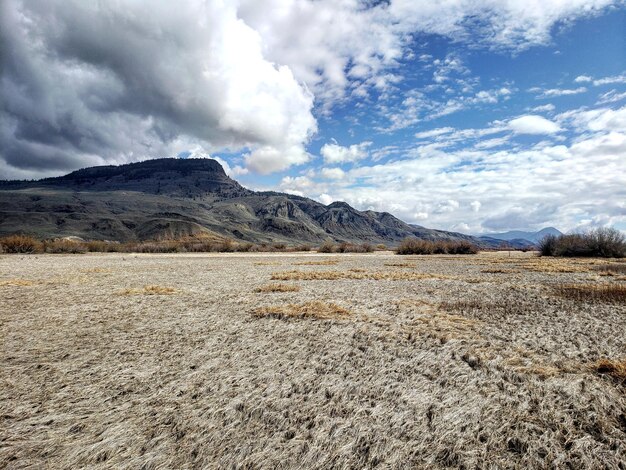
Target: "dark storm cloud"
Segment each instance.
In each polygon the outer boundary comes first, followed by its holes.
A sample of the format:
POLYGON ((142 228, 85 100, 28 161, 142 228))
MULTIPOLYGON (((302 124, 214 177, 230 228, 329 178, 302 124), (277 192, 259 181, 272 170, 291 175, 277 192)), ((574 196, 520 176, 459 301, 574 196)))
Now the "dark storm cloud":
POLYGON ((233 7, 192 2, 181 6, 150 2, 130 2, 121 7, 105 3, 60 1, 30 1, 6 0, 1 5, 0 33, 2 41, 0 99, 0 178, 65 170, 88 165, 170 155, 193 146, 200 146, 208 151, 223 147, 238 148, 257 145, 279 149, 297 147, 304 153, 302 145, 316 126, 311 113, 312 98, 287 70, 277 68, 262 57, 259 38, 237 18, 233 7), (279 116, 272 127, 268 126, 261 111, 279 116))

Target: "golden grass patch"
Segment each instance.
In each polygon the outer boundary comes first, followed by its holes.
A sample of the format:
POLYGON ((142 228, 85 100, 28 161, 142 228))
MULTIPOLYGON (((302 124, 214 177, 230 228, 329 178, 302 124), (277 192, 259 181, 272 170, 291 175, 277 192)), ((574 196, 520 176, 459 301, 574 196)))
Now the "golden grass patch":
POLYGON ((179 292, 174 288, 155 285, 149 285, 142 288, 131 288, 125 289, 119 292, 118 291, 118 295, 173 295, 179 292))
POLYGON ((553 288, 559 296, 574 300, 596 302, 621 303, 626 303, 626 285, 610 283, 604 283, 600 284, 580 284, 560 285, 553 288))
POLYGON ((333 303, 329 303, 318 301, 313 301, 300 304, 289 304, 277 306, 258 307, 251 312, 255 317, 264 318, 293 319, 317 319, 321 320, 344 319, 351 317, 353 314, 348 310, 333 303))
POLYGON ((339 280, 343 279, 358 280, 394 280, 392 281, 407 280, 440 279, 452 279, 452 277, 425 273, 397 272, 379 271, 370 271, 372 272, 351 270, 347 271, 301 271, 293 270, 293 271, 274 272, 271 277, 272 280, 339 280))
POLYGON ((339 263, 339 261, 337 260, 321 260, 319 261, 311 261, 297 262, 293 264, 296 265, 301 265, 320 266, 335 265, 339 263))
POLYGON ((286 292, 295 292, 300 290, 299 286, 286 284, 276 283, 266 285, 262 286, 255 289, 255 292, 260 293, 286 292))
POLYGON ((19 287, 31 286, 35 284, 34 281, 27 280, 23 279, 7 279, 3 280, 0 280, 0 286, 4 286, 19 287))
POLYGON ((273 266, 280 265, 280 263, 278 262, 255 262, 254 265, 257 266, 273 266))
POLYGON ((416 267, 416 264, 414 263, 409 263, 398 262, 394 263, 384 263, 384 266, 393 267, 402 267, 411 268, 416 267))

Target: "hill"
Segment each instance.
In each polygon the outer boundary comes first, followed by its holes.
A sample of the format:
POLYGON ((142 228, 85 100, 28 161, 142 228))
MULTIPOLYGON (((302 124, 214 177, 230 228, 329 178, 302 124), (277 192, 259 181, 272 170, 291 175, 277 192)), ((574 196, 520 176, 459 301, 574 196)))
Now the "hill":
POLYGON ((407 224, 387 212, 359 211, 342 201, 326 205, 308 198, 276 192, 256 192, 245 188, 236 181, 228 177, 219 163, 210 159, 169 159, 151 160, 123 165, 86 168, 60 177, 31 181, 0 181, 0 234, 25 233, 44 238, 78 236, 87 239, 130 241, 207 234, 253 242, 320 243, 326 240, 393 244, 409 236, 430 240, 468 240, 488 247, 494 244, 464 234, 434 230, 407 224))

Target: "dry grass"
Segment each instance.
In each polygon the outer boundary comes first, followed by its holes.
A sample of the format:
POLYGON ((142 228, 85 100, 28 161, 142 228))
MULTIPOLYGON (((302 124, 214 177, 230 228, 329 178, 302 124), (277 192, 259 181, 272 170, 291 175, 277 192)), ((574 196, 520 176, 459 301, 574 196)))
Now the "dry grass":
POLYGON ((22 279, 3 279, 5 280, 0 280, 0 286, 7 286, 20 287, 31 286, 35 284, 35 282, 30 280, 22 279))
POLYGON ((604 264, 593 266, 593 270, 598 271, 601 275, 614 276, 620 274, 626 274, 626 263, 612 263, 608 264, 604 264))
POLYGON ((626 358, 616 360, 606 359, 607 358, 596 361, 592 366, 592 369, 596 372, 600 374, 607 374, 620 383, 626 385, 626 358))
POLYGON ((384 263, 384 266, 393 267, 401 267, 412 268, 416 267, 416 264, 414 263, 409 263, 398 262, 394 263, 384 263))
POLYGON ((555 287, 556 293, 561 296, 573 300, 585 302, 601 302, 626 304, 626 285, 618 284, 605 283, 603 284, 578 284, 560 285, 555 287))
MULTIPOLYGON (((142 468, 147 469, 186 468, 435 468, 626 468, 626 394, 621 378, 626 341, 626 306, 622 303, 559 300, 551 289, 554 285, 590 284, 595 275, 525 271, 522 266, 535 260, 531 254, 481 253, 472 257, 420 257, 416 269, 382 268, 384 263, 411 261, 388 252, 338 256, 341 268, 301 267, 300 271, 338 271, 338 278, 328 282, 300 284, 302 290, 283 294, 258 294, 253 290, 270 283, 271 272, 290 268, 254 266, 254 261, 279 261, 283 266, 317 259, 306 255, 127 255, 115 253, 80 255, 0 256, 2 278, 36 281, 36 287, 2 287, 0 295, 0 468, 142 468), (365 282, 357 279, 382 271, 415 274, 417 270, 447 279, 365 282), (110 295, 116 290, 149 284, 180 288, 181 295, 110 295), (520 269, 515 278, 481 273, 480 268, 520 269), (86 274, 100 269, 110 270, 109 274, 86 274), (613 360, 596 367, 598 358, 613 360)), ((585 259, 581 266, 594 266, 594 259, 585 259)))
POLYGON ((275 306, 258 307, 251 312, 255 317, 266 318, 291 319, 308 319, 327 320, 346 319, 354 315, 350 311, 333 303, 317 301, 313 301, 300 304, 291 304, 275 306))
POLYGON ((298 270, 278 272, 272 273, 271 280, 340 280, 344 279, 361 280, 380 280, 403 281, 431 279, 450 279, 450 276, 425 273, 421 273, 378 271, 368 271, 357 268, 346 271, 298 271, 298 270))
POLYGON ((275 283, 262 286, 255 289, 255 292, 260 293, 288 292, 296 292, 300 290, 299 286, 294 285, 275 283))
POLYGON ((507 274, 518 273, 519 271, 511 269, 497 268, 493 268, 495 269, 485 269, 481 271, 482 273, 489 274, 507 274))
POLYGON ((118 292, 118 295, 170 295, 177 294, 179 291, 173 288, 155 285, 148 285, 141 288, 128 288, 118 292))
POLYGON ((301 265, 318 266, 322 266, 337 265, 339 262, 339 260, 321 260, 319 261, 311 261, 297 262, 293 264, 296 265, 301 265))

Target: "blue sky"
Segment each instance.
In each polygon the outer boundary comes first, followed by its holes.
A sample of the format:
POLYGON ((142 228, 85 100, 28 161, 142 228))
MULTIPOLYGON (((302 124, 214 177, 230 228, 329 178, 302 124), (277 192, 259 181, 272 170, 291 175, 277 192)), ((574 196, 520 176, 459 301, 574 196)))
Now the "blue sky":
POLYGON ((223 2, 183 2, 177 6, 139 1, 126 5, 91 5, 81 2, 7 0, 3 5, 3 38, 12 53, 3 58, 3 120, 0 129, 0 177, 29 178, 61 174, 80 167, 176 155, 219 159, 232 176, 249 188, 279 190, 311 197, 325 203, 343 199, 358 208, 390 211, 404 220, 429 227, 475 233, 554 226, 566 231, 605 225, 626 228, 626 3, 609 0, 534 1, 455 0, 439 2, 393 0, 389 2, 283 0, 223 2))

